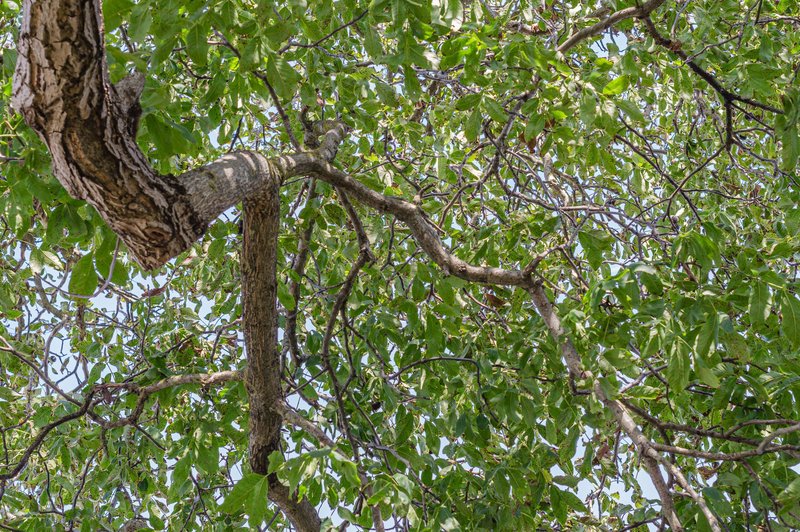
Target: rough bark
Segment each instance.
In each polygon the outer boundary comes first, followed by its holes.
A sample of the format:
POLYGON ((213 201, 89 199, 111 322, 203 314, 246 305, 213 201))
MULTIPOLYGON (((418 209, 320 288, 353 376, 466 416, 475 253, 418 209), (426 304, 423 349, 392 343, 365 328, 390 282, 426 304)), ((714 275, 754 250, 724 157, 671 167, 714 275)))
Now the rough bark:
MULTIPOLYGON (((242 270, 243 324, 248 366, 244 376, 250 403, 248 459, 253 472, 268 475, 269 457, 272 452, 280 450, 281 430, 283 420, 279 405, 283 404, 280 357, 277 334, 278 327, 277 310, 277 248, 280 223, 279 174, 268 165, 263 168, 268 186, 244 202, 242 270)), ((272 474, 269 479, 269 498, 283 510, 299 531, 318 531, 322 525, 317 512, 307 499, 299 500, 272 474)))
POLYGON ((110 84, 105 57, 101 16, 98 3, 92 0, 67 0, 63 1, 26 1, 23 6, 23 17, 19 45, 19 55, 14 78, 13 103, 48 146, 52 156, 53 172, 71 196, 88 201, 127 245, 132 255, 146 268, 156 267, 186 248, 204 232, 207 222, 197 216, 180 181, 172 175, 159 176, 146 161, 131 132, 135 126, 137 87, 136 80, 125 82, 118 91, 110 84))
MULTIPOLYGON (((12 102, 47 145, 52 155, 53 173, 71 196, 89 202, 127 246, 131 256, 146 269, 157 268, 192 245, 220 213, 269 186, 265 165, 275 168, 284 177, 306 172, 312 157, 307 154, 288 155, 270 160, 247 152, 229 154, 205 166, 178 176, 158 174, 149 164, 135 141, 139 109, 138 98, 143 86, 143 76, 135 74, 114 86, 110 83, 105 55, 100 4, 98 0, 27 0, 23 5, 23 18, 18 48, 19 56, 14 76, 12 102)), ((331 144, 331 137, 341 139, 344 127, 327 135, 313 156, 332 157, 338 143, 331 144)))
POLYGON ((282 400, 280 377, 280 361, 277 346, 277 281, 276 277, 277 243, 280 207, 278 192, 278 182, 264 192, 244 202, 243 246, 241 261, 244 335, 248 365, 245 375, 245 382, 250 400, 249 439, 250 464, 253 471, 260 474, 267 474, 269 454, 280 449, 281 418, 273 410, 273 406, 282 400))

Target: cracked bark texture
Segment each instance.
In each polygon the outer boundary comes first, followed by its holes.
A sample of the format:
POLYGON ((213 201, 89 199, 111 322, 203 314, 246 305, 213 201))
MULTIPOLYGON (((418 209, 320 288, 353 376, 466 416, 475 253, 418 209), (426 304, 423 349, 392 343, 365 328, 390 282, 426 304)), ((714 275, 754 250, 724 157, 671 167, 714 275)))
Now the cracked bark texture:
POLYGON ((122 83, 118 92, 110 83, 105 57, 100 6, 91 0, 25 2, 19 45, 20 58, 15 71, 12 102, 47 145, 53 158, 53 172, 71 196, 85 200, 96 208, 102 217, 127 245, 133 257, 146 268, 154 268, 189 246, 204 232, 208 222, 197 215, 179 179, 171 175, 159 176, 147 162, 130 132, 132 106, 129 88, 136 83, 122 83))

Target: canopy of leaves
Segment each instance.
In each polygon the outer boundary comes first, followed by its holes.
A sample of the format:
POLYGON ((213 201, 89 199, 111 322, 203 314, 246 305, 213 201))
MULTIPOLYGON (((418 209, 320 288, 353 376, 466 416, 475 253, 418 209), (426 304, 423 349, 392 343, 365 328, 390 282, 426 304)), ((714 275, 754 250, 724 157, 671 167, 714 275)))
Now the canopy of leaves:
MULTIPOLYGON (((645 17, 605 18, 637 6, 637 2, 402 0, 245 1, 106 0, 103 9, 112 82, 135 70, 146 73, 138 142, 158 171, 177 173, 241 148, 279 156, 302 134, 301 109, 318 119, 339 118, 353 128, 335 160, 341 169, 381 193, 413 199, 440 230, 442 241, 455 255, 473 264, 522 269, 533 261, 584 364, 608 396, 619 399, 716 516, 732 530, 800 528, 800 278, 800 190, 797 171, 800 148, 800 9, 796 1, 669 0, 645 17), (600 23, 567 48, 566 39, 600 23)), ((376 506, 386 524, 414 530, 613 530, 661 523, 661 501, 644 472, 637 449, 580 379, 570 379, 559 348, 523 290, 475 285, 445 274, 420 250, 401 222, 355 205, 375 259, 359 271, 342 313, 330 311, 361 249, 352 220, 333 187, 304 177, 283 184, 279 280, 286 402, 306 421, 284 427, 283 453, 272 455, 272 471, 316 506, 328 524, 370 528, 376 506)), ((173 376, 244 369, 240 322, 238 209, 225 213, 192 250, 153 274, 141 272, 90 206, 69 197, 49 171, 48 151, 9 106, 20 13, 15 1, 0 2, 0 270, 0 527, 13 530, 153 528, 209 530, 286 525, 286 518, 266 503, 267 482, 247 470, 247 392, 239 380, 143 389, 173 376)), ((708 520, 669 474, 677 514, 688 529, 707 530, 708 520)))

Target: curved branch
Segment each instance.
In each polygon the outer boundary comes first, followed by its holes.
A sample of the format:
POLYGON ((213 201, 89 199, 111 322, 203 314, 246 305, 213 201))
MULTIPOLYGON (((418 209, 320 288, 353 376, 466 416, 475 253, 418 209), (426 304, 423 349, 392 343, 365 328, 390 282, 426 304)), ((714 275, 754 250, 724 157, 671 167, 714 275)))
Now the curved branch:
POLYGON ((56 420, 46 425, 39 431, 34 439, 23 454, 23 456, 14 468, 4 473, 0 473, 0 481, 8 480, 17 476, 26 466, 32 455, 39 447, 50 432, 54 429, 63 424, 83 416, 86 414, 92 404, 94 396, 94 392, 90 392, 79 409, 56 420))
MULTIPOLYGON (((115 85, 111 85, 105 56, 100 0, 26 0, 23 4, 23 15, 13 87, 12 102, 47 145, 52 156, 54 174, 71 196, 89 202, 127 246, 131 256, 146 269, 155 269, 190 247, 220 213, 267 188, 275 177, 301 174, 308 154, 303 153, 272 159, 266 164, 246 152, 227 155, 208 165, 178 176, 158 174, 149 164, 136 143, 136 131, 141 108, 137 100, 145 84, 142 74, 132 75, 115 85)), ((313 156, 331 159, 345 130, 326 123, 325 140, 313 156)))
MULTIPOLYGON (((727 89, 709 72, 700 67, 681 47, 680 41, 673 41, 663 35, 658 31, 649 15, 641 16, 648 32, 657 44, 673 52, 685 62, 690 68, 694 72, 722 97, 726 105, 726 120, 730 121, 731 107, 731 102, 737 101, 776 114, 785 114, 782 110, 749 98, 743 97, 727 89)), ((730 127, 727 127, 729 134, 730 138, 730 127)))

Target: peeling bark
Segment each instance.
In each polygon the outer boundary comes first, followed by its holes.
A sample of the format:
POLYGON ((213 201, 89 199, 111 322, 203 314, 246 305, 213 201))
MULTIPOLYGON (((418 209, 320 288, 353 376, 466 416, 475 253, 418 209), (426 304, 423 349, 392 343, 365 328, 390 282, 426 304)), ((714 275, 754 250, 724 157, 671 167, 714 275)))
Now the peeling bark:
MULTIPOLYGON (((23 19, 18 48, 19 55, 14 76, 12 102, 49 148, 52 156, 53 173, 71 196, 89 202, 127 246, 131 257, 146 269, 157 268, 187 249, 206 232, 208 224, 224 211, 270 186, 269 176, 277 173, 283 178, 307 172, 310 162, 317 157, 331 160, 344 132, 343 126, 327 132, 321 145, 313 154, 301 153, 270 159, 248 152, 231 153, 203 167, 176 176, 159 174, 150 166, 135 140, 139 109, 138 98, 144 78, 137 73, 115 85, 110 83, 105 55, 99 0, 27 0, 23 5, 23 19)), ((328 131, 334 124, 322 124, 328 131)))

